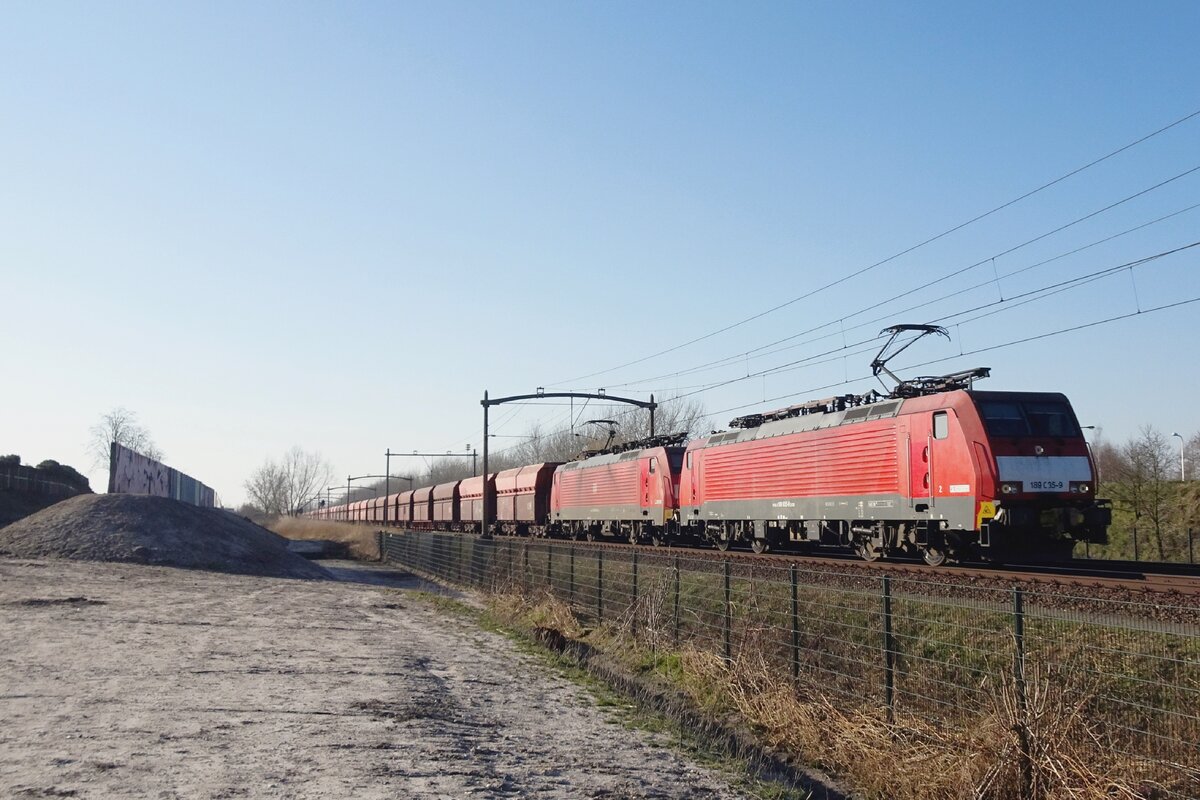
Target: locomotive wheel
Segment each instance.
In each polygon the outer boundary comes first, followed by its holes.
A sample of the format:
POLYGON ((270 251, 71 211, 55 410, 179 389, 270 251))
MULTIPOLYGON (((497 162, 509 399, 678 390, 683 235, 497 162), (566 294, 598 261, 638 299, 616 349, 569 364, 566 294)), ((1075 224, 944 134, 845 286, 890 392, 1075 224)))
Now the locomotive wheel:
POLYGON ((939 548, 927 547, 922 550, 922 555, 924 560, 929 566, 936 567, 944 565, 948 559, 946 551, 939 548))
POLYGON ((752 540, 751 547, 752 551, 757 554, 761 554, 767 552, 770 548, 768 541, 764 538, 756 538, 752 540))
POLYGON ((715 543, 716 548, 721 551, 728 551, 730 547, 731 541, 728 537, 717 539, 715 543))
POLYGON ((664 536, 660 534, 653 534, 651 537, 651 542, 654 547, 662 547, 666 545, 666 540, 664 536))
POLYGON ((635 545, 639 544, 640 538, 639 533, 635 527, 628 532, 628 543, 635 545))
POLYGON ((595 529, 589 527, 585 534, 586 541, 593 542, 597 540, 598 536, 595 529))

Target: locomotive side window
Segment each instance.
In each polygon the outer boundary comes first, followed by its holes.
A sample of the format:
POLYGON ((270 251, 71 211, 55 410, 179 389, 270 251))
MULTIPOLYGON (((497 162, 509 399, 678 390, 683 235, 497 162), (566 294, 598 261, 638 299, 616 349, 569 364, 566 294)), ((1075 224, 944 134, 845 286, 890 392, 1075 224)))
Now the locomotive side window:
POLYGON ((688 452, 686 456, 686 465, 689 470, 692 469, 692 453, 688 452))
POLYGON ((649 462, 649 474, 656 474, 657 462, 657 458, 652 457, 649 462))
POLYGON ((948 414, 945 411, 937 412, 933 415, 933 432, 934 438, 939 440, 948 438, 949 434, 948 414))

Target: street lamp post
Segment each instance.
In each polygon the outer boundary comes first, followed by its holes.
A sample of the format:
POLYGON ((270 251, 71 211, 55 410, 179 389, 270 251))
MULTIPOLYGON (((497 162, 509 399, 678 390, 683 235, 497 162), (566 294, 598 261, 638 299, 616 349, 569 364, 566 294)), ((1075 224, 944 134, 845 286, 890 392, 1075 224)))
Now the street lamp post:
POLYGON ((1185 459, 1184 452, 1184 439, 1182 435, 1176 432, 1171 436, 1179 439, 1180 455, 1180 481, 1182 482, 1186 481, 1185 459))

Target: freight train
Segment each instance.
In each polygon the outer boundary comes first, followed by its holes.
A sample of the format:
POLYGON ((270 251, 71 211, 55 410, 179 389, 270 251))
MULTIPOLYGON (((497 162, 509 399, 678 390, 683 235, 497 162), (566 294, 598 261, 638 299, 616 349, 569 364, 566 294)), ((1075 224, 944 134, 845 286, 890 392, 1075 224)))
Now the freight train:
POLYGON ((486 504, 490 533, 593 539, 619 538, 634 542, 799 551, 849 547, 867 560, 900 555, 920 556, 933 567, 951 561, 1040 557, 1067 558, 1077 541, 1105 543, 1112 513, 1108 501, 1096 499, 1096 467, 1068 398, 1058 393, 977 391, 972 386, 986 368, 901 384, 893 394, 844 395, 732 420, 731 429, 684 443, 682 435, 633 442, 566 463, 541 463, 311 512, 310 516, 421 529, 480 532, 486 504))

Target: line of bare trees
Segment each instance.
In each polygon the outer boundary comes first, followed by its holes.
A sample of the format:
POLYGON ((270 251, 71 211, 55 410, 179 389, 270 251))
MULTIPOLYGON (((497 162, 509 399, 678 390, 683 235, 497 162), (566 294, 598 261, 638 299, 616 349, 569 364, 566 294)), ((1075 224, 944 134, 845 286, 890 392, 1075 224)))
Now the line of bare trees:
POLYGON ((1188 529, 1200 529, 1200 477, 1200 433, 1192 434, 1183 445, 1183 466, 1189 481, 1181 481, 1180 451, 1176 439, 1148 425, 1123 443, 1108 442, 1099 429, 1092 445, 1100 476, 1100 495, 1113 500, 1115 516, 1110 538, 1116 546, 1123 546, 1135 525, 1142 540, 1149 543, 1160 560, 1186 556, 1188 529))

